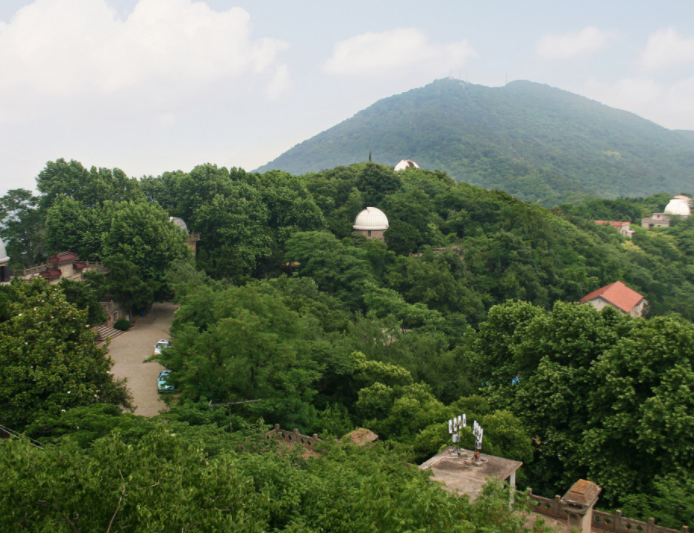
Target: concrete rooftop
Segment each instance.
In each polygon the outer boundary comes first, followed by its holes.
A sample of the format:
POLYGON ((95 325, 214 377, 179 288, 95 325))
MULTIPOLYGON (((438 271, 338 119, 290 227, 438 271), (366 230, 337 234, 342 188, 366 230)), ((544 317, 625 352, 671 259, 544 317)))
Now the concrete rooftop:
POLYGON ((444 483, 444 488, 449 491, 469 495, 471 501, 475 501, 488 477, 492 476, 505 481, 522 466, 522 462, 502 458, 484 454, 480 454, 481 459, 485 461, 481 466, 472 465, 473 451, 461 449, 464 459, 458 459, 455 447, 450 446, 420 465, 420 469, 433 471, 433 479, 444 483))

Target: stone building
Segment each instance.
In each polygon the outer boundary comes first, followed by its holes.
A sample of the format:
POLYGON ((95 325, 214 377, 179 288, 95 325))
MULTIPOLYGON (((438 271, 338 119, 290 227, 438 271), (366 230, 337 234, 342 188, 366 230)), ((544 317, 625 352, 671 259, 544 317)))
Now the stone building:
POLYGON ((684 195, 677 195, 670 200, 663 213, 655 213, 650 217, 642 219, 642 227, 649 229, 656 227, 670 227, 672 221, 671 216, 687 218, 691 215, 691 198, 684 195))
POLYGON ((353 227, 354 231, 363 235, 368 239, 375 238, 384 241, 384 233, 389 227, 389 222, 386 216, 380 209, 373 207, 367 207, 358 214, 353 227))
POLYGON ((670 227, 671 220, 669 216, 663 213, 653 213, 652 217, 643 218, 641 224, 642 228, 650 229, 656 227, 670 227))
POLYGON ((634 317, 641 317, 645 311, 648 303, 642 295, 626 286, 623 282, 618 281, 590 293, 579 301, 583 304, 589 304, 599 310, 607 306, 613 307, 625 314, 629 314, 634 317))

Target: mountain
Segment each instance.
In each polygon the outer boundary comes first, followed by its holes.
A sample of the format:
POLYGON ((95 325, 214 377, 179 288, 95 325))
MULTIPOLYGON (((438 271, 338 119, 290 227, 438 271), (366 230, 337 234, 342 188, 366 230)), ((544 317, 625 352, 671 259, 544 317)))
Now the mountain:
POLYGON ((339 124, 299 144, 257 170, 261 172, 278 169, 300 174, 366 160, 371 152, 374 161, 393 165, 405 158, 414 160, 423 168, 444 170, 454 178, 487 188, 501 189, 522 199, 552 205, 590 195, 606 198, 643 196, 661 191, 675 193, 694 190, 694 132, 672 131, 632 114, 559 89, 526 81, 515 81, 497 89, 450 79, 443 79, 402 94, 383 99, 339 124))

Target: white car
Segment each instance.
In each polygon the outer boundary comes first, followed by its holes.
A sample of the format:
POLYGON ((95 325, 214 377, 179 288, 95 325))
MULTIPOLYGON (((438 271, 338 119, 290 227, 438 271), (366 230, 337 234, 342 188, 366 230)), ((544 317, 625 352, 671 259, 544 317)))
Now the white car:
POLYGON ((154 349, 154 354, 157 355, 161 355, 162 349, 168 348, 170 347, 170 343, 169 341, 165 339, 161 339, 155 344, 154 349))

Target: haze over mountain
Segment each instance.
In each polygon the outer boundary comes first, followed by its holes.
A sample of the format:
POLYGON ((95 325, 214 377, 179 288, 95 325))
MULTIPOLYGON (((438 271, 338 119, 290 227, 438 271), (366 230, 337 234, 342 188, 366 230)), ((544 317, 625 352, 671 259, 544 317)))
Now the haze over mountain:
POLYGON ((605 198, 642 196, 661 191, 674 193, 694 191, 694 132, 669 130, 635 115, 556 88, 527 81, 515 81, 497 89, 450 79, 441 79, 421 88, 383 99, 332 128, 299 144, 260 168, 260 172, 277 169, 299 174, 367 160, 370 152, 374 161, 393 165, 403 158, 413 159, 423 168, 444 170, 454 178, 487 188, 499 188, 525 200, 538 201, 550 205, 578 198, 587 194, 605 198))

